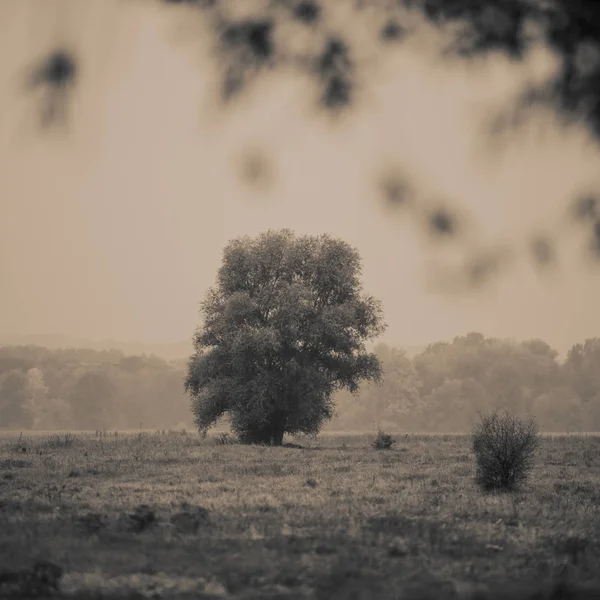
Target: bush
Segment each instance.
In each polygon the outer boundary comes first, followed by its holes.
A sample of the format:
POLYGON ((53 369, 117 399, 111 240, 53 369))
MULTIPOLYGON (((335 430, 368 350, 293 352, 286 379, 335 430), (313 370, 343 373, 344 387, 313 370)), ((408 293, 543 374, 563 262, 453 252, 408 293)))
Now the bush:
POLYGON ((487 491, 497 490, 510 491, 515 489, 525 482, 533 466, 534 454, 539 442, 538 429, 535 420, 531 417, 527 419, 521 419, 508 412, 501 413, 496 412, 483 416, 475 427, 472 436, 472 445, 476 460, 476 480, 480 487, 487 491))
POLYGON ((391 435, 387 434, 380 429, 377 434, 375 439, 372 444, 373 448, 377 450, 386 450, 391 448, 396 442, 391 435))

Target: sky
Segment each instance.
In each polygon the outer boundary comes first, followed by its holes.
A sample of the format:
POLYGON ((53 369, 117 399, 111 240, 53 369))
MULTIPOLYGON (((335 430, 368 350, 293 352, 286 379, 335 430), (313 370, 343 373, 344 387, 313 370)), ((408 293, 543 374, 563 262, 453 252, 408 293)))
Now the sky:
POLYGON ((387 211, 376 183, 390 169, 409 178, 419 197, 431 202, 448 199, 465 214, 471 248, 523 248, 531 232, 554 232, 572 196, 599 186, 598 150, 582 127, 563 128, 550 111, 536 113, 529 126, 500 148, 484 134, 485 118, 509 102, 528 80, 542 81, 558 63, 548 51, 537 47, 523 64, 513 64, 500 55, 471 65, 435 59, 440 35, 425 27, 367 71, 356 110, 334 128, 312 111, 313 91, 305 79, 278 74, 263 78, 230 112, 216 110, 214 69, 207 58, 206 35, 190 14, 163 10, 148 2, 55 2, 46 16, 38 4, 5 0, 0 13, 0 278, 0 334, 61 334, 80 338, 165 343, 189 339, 198 323, 200 299, 214 282, 224 246, 234 237, 287 226, 300 234, 329 233, 354 245, 362 255, 364 290, 382 300, 388 329, 381 340, 398 345, 421 345, 473 331, 504 338, 543 338, 563 353, 573 344, 600 334, 600 269, 591 269, 582 258, 581 238, 574 232, 561 242, 557 272, 539 273, 520 252, 511 267, 481 292, 450 293, 432 285, 432 265, 458 260, 461 251, 430 241, 406 214, 387 211), (29 62, 60 43, 74 44, 83 56, 81 80, 71 104, 69 134, 38 135, 32 124, 36 114, 32 98, 19 93, 29 62), (239 174, 244 156, 256 150, 269 156, 270 186, 246 186, 239 174))

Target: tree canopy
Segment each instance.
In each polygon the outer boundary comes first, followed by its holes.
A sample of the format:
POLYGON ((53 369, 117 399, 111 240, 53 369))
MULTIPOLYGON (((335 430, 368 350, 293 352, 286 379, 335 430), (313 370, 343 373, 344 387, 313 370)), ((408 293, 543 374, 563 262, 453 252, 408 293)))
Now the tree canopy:
POLYGON ((193 409, 199 429, 206 430, 226 413, 230 416, 233 429, 247 442, 281 444, 284 433, 317 433, 323 422, 333 416, 333 393, 342 387, 356 393, 361 380, 378 379, 381 365, 375 355, 365 351, 365 341, 375 338, 384 331, 381 305, 376 299, 363 293, 360 279, 360 258, 358 252, 346 243, 326 235, 297 237, 291 230, 267 232, 255 238, 243 237, 232 241, 226 246, 215 286, 208 291, 201 307, 203 321, 195 336, 195 354, 191 357, 185 386, 193 398, 193 409))

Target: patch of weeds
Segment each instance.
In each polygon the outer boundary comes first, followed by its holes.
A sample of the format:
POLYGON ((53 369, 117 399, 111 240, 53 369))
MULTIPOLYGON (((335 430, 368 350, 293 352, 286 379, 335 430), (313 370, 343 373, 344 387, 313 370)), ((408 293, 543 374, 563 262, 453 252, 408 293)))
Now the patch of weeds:
POLYGON ((558 494, 563 494, 568 493, 571 491, 572 487, 572 482, 559 481, 553 483, 554 491, 558 494))
POLYGON ((255 477, 281 477, 290 474, 290 467, 284 464, 272 463, 267 463, 261 464, 253 464, 245 465, 239 469, 239 473, 243 475, 251 475, 255 477))
POLYGON ((472 467, 470 466, 464 465, 466 466, 460 466, 454 469, 454 475, 461 478, 466 477, 468 477, 472 475, 472 467))
POLYGON ((14 445, 13 447, 13 451, 17 453, 27 453, 28 449, 26 440, 23 437, 23 433, 21 432, 18 439, 14 445))
POLYGON ((222 433, 217 436, 214 440, 215 445, 234 445, 240 443, 235 437, 228 433, 222 433))
POLYGON ((140 533, 157 523, 158 520, 155 512, 153 508, 146 504, 139 504, 133 512, 127 515, 125 521, 129 530, 135 533, 140 533))
POLYGON ((396 442, 390 435, 379 429, 376 436, 372 443, 372 447, 377 450, 387 450, 391 449, 396 442))
POLYGON ((332 555, 336 553, 336 548, 333 546, 329 544, 324 543, 320 543, 315 547, 314 552, 318 555, 332 555))
POLYGON ((409 545, 406 539, 400 536, 395 536, 391 542, 388 545, 387 551, 389 556, 394 557, 403 557, 409 555, 411 550, 409 545))
POLYGON ((597 487, 591 484, 586 482, 586 483, 577 484, 573 490, 573 494, 577 497, 579 501, 586 502, 593 504, 597 504, 600 497, 597 487))
POLYGON ((410 554, 414 555, 420 553, 427 555, 435 554, 459 559, 464 557, 468 552, 482 553, 485 547, 481 541, 454 527, 442 521, 425 518, 419 518, 411 519, 398 514, 391 513, 387 515, 369 518, 365 529, 377 537, 386 536, 393 536, 393 540, 403 540, 407 542, 405 548, 410 548, 410 554))
POLYGON ((372 497, 367 497, 367 501, 375 505, 382 505, 386 504, 387 501, 385 497, 381 496, 374 496, 372 497))
POLYGON ((27 468, 31 466, 32 462, 27 460, 17 459, 9 459, 11 458, 0 461, 0 469, 8 469, 15 468, 13 469, 27 468))
POLYGON ((222 479, 214 475, 209 474, 205 476, 202 476, 204 477, 198 479, 198 483, 218 483, 222 481, 222 479))
POLYGON ((345 565, 346 561, 340 557, 339 564, 335 565, 324 574, 317 577, 315 583, 315 599, 320 600, 345 600, 350 599, 357 600, 384 597, 384 583, 381 578, 357 565, 345 565))
POLYGON ((46 499, 50 503, 56 504, 61 502, 64 494, 66 490, 66 484, 56 485, 58 484, 47 484, 42 490, 42 494, 46 499))
POLYGON ((405 534, 414 528, 413 520, 401 515, 395 514, 388 514, 390 515, 378 516, 370 518, 368 522, 368 527, 372 532, 379 533, 401 534, 405 534))
POLYGON ((584 557, 589 546, 589 542, 588 538, 573 534, 571 534, 557 540, 555 544, 556 551, 568 557, 571 564, 576 565, 580 563, 582 558, 584 557))
POLYGON ((11 514, 23 511, 23 504, 20 500, 12 499, 0 499, 0 511, 5 512, 11 514))
POLYGON ((77 524, 79 529, 88 534, 97 534, 101 530, 107 526, 108 522, 107 516, 101 513, 91 512, 80 516, 77 520, 77 524))
POLYGON ((333 468, 333 472, 340 473, 346 473, 351 471, 353 467, 346 465, 339 465, 341 466, 336 466, 333 468))
POLYGON ((55 564, 45 561, 37 561, 31 569, 25 569, 14 571, 6 570, 0 571, 0 597, 14 598, 18 597, 35 598, 50 596, 58 591, 60 580, 63 574, 62 568, 55 564))
POLYGON ((466 454, 460 454, 453 457, 453 460, 458 463, 466 462, 470 462, 472 460, 471 459, 469 455, 465 453, 466 454))
POLYGON ((186 503, 182 503, 179 511, 178 511, 173 514, 170 519, 171 523, 180 534, 195 534, 201 526, 208 524, 209 520, 209 512, 206 508, 199 506, 192 506, 186 503))
POLYGON ((77 438, 74 434, 70 433, 63 434, 58 434, 54 435, 47 440, 44 445, 45 447, 53 449, 65 448, 69 448, 73 446, 77 440, 77 438))

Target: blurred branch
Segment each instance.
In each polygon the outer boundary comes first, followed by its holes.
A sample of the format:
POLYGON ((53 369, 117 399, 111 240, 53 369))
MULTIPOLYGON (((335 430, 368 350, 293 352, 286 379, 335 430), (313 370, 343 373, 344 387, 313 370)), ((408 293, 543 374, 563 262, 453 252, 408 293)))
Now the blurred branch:
MULTIPOLYGON (((226 106, 264 72, 280 68, 292 68, 304 76, 308 75, 319 91, 319 108, 327 114, 347 112, 355 105, 361 69, 365 70, 370 47, 358 41, 349 21, 342 28, 332 16, 334 10, 346 11, 372 39, 374 56, 409 39, 414 29, 414 14, 450 37, 441 58, 469 61, 492 53, 503 53, 515 62, 523 61, 534 44, 545 43, 560 59, 560 67, 551 78, 524 91, 508 117, 497 119, 492 126, 494 135, 522 125, 528 110, 539 105, 550 107, 567 122, 583 123, 596 138, 600 139, 600 8, 596 0, 349 0, 266 0, 237 2, 233 0, 157 0, 164 6, 197 10, 207 21, 214 36, 213 47, 221 78, 221 101, 226 106), (299 49, 297 42, 308 31, 307 44, 299 49), (288 28, 285 35, 279 35, 284 24, 288 28)), ((27 89, 40 95, 42 126, 65 120, 70 95, 79 82, 80 60, 73 49, 55 47, 31 69, 27 89)), ((419 201, 406 178, 391 174, 381 183, 383 200, 395 211, 410 204, 413 214, 429 215, 420 219, 431 236, 459 243, 464 230, 450 208, 419 208, 419 201)), ((571 216, 588 237, 590 253, 600 259, 600 216, 595 197, 587 196, 576 201, 571 216)), ((556 251, 553 242, 559 232, 533 233, 525 246, 530 257, 537 266, 545 268, 556 261, 556 251)), ((485 253, 467 260, 460 278, 473 286, 479 286, 499 266, 494 254, 485 253)), ((245 177, 250 181, 258 180, 269 170, 264 158, 244 162, 245 177)))

